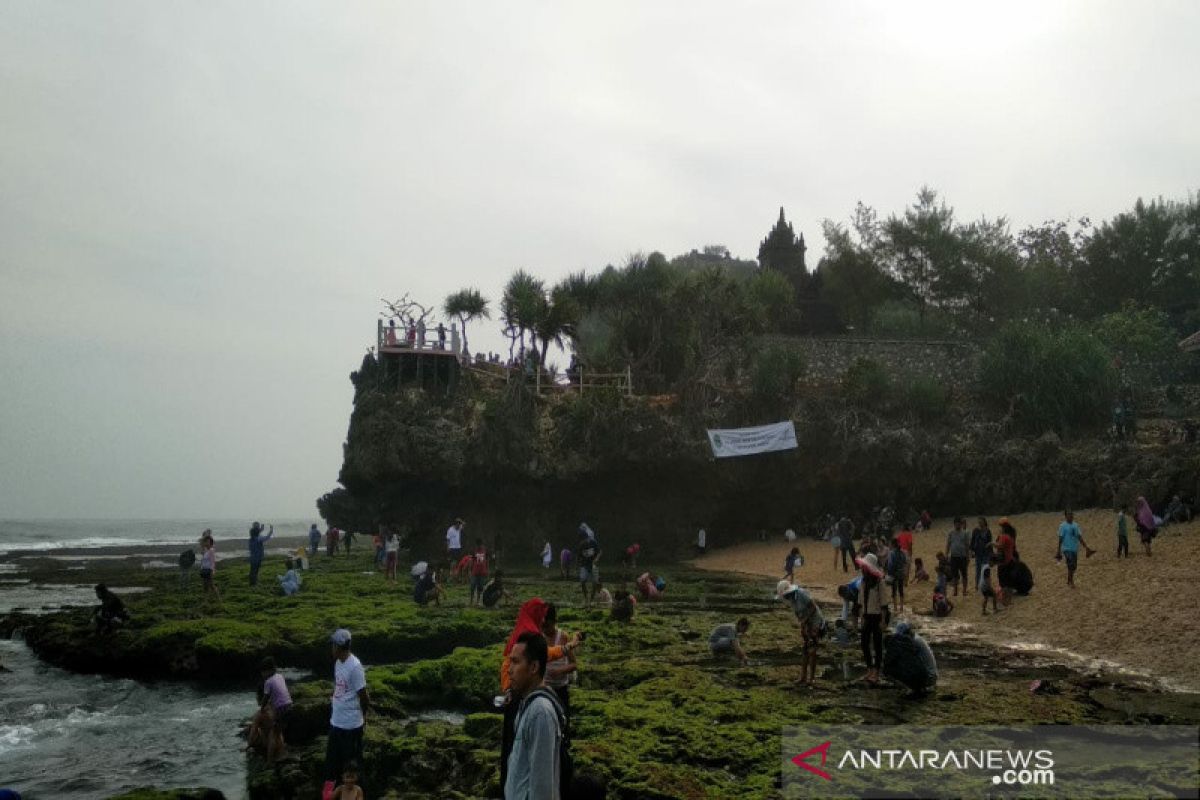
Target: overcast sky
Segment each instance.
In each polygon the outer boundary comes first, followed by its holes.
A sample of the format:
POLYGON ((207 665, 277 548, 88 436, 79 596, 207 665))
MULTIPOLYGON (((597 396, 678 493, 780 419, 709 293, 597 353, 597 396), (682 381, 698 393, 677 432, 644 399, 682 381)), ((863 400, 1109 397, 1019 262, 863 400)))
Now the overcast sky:
MULTIPOLYGON (((1051 218, 1112 216, 1141 196, 1181 197, 1200 186, 1200 2, 935 3, 516 2, 61 2, 4 0, 0 22, 0 517, 310 517, 316 497, 335 486, 353 396, 348 377, 372 342, 381 297, 413 296, 433 304, 460 287, 477 286, 495 302, 506 276, 521 266, 551 281, 572 270, 601 268, 641 249, 674 255, 715 242, 751 259, 782 205, 809 243, 811 264, 821 252, 820 219, 846 218, 859 198, 885 213, 901 210, 923 183, 938 188, 963 218, 1007 214, 1017 227, 1051 218)), ((472 343, 500 349, 498 325, 483 323, 470 332, 472 343)))

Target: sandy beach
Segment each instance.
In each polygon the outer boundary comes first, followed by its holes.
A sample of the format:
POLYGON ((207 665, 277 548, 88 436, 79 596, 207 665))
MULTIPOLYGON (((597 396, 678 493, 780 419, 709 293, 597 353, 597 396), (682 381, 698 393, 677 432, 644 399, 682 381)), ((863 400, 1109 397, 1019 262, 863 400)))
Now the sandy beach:
MULTIPOLYGON (((974 564, 971 568, 972 593, 952 599, 957 605, 950 619, 973 635, 1001 646, 1018 643, 1066 651, 1085 660, 1098 659, 1165 680, 1176 688, 1200 691, 1195 659, 1200 649, 1200 586, 1195 575, 1200 522, 1169 526, 1154 540, 1152 557, 1146 557, 1131 522, 1131 558, 1116 559, 1115 515, 1105 508, 1076 512, 1086 542, 1098 551, 1089 559, 1081 554, 1075 590, 1066 586, 1066 566, 1054 559, 1061 513, 1040 512, 1009 515, 1018 532, 1017 548, 1034 573, 1035 587, 1029 597, 1021 597, 997 614, 981 615, 981 598, 973 591, 974 564)), ((783 576, 783 562, 791 546, 779 537, 767 543, 749 543, 718 549, 692 562, 699 568, 758 575, 775 580, 783 576)), ((854 576, 833 567, 833 548, 826 542, 804 539, 797 541, 806 562, 796 573, 797 581, 824 601, 837 602, 836 587, 854 576)), ((937 552, 946 550, 946 533, 953 528, 951 518, 937 519, 930 531, 915 535, 914 556, 922 558, 931 574, 937 552)), ((935 622, 929 615, 933 583, 909 584, 904 615, 921 625, 935 622)), ((999 531, 998 518, 988 518, 994 535, 999 531)), ((975 526, 975 517, 967 516, 968 529, 975 526)))

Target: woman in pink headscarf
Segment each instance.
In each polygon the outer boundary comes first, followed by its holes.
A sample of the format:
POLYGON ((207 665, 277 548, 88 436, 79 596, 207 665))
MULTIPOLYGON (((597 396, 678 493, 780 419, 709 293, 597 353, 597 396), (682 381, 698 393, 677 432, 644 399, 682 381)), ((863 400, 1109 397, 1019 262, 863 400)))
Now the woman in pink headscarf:
POLYGON ((1157 533, 1157 524, 1152 510, 1144 497, 1138 497, 1136 502, 1135 517, 1135 523, 1147 556, 1151 556, 1151 541, 1157 533))

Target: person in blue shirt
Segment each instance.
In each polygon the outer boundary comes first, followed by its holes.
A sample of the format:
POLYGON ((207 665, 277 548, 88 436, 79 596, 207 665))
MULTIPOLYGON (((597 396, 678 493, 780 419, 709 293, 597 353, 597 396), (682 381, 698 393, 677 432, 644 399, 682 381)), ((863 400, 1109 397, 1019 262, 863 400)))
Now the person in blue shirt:
POLYGON ((1064 513, 1064 522, 1060 525, 1058 533, 1058 546, 1055 558, 1060 561, 1065 559, 1067 567, 1067 586, 1074 588, 1074 575, 1077 567, 1079 545, 1083 545, 1087 558, 1093 554, 1094 550, 1088 546, 1083 538, 1079 525, 1074 522, 1073 512, 1067 509, 1064 513))
POLYGON ((265 556, 265 543, 270 540, 273 535, 273 524, 266 536, 262 536, 263 525, 256 520, 249 531, 249 559, 250 563, 249 584, 254 587, 257 583, 258 574, 265 556))

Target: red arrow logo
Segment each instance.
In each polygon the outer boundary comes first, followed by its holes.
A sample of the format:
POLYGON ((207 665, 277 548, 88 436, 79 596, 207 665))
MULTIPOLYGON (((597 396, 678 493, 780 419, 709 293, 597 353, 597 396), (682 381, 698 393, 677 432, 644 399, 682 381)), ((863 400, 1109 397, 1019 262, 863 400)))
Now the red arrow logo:
POLYGON ((822 744, 812 748, 800 754, 795 756, 791 759, 792 763, 799 767, 823 778, 827 781, 832 779, 830 774, 807 763, 806 759, 819 753, 821 767, 825 765, 831 741, 827 741, 822 744))

